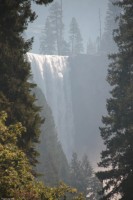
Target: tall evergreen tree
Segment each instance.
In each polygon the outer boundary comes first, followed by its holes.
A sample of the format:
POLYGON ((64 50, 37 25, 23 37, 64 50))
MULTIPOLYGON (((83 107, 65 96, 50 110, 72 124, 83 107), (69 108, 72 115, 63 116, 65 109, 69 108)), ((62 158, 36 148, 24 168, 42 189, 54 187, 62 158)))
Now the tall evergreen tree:
POLYGON ((56 54, 55 41, 51 25, 49 17, 48 16, 45 23, 45 27, 42 31, 41 37, 40 40, 40 53, 43 54, 48 55, 52 55, 56 54))
POLYGON ((49 49, 45 49, 45 47, 48 47, 49 45, 50 49, 50 55, 51 54, 55 53, 53 54, 61 55, 62 53, 62 47, 64 39, 63 36, 63 32, 64 26, 62 18, 62 5, 58 2, 56 2, 52 4, 49 10, 48 20, 47 18, 46 22, 44 32, 42 35, 41 40, 41 53, 47 53, 46 50, 49 50, 49 49), (44 48, 43 48, 42 44, 43 46, 44 44, 44 48), (51 38, 51 43, 50 41, 51 38), (53 45, 52 43, 53 41, 53 45), (54 49, 54 53, 53 51, 54 49))
POLYGON ((30 65, 27 63, 25 54, 31 47, 32 39, 26 41, 23 37, 23 33, 27 28, 29 22, 33 22, 36 17, 35 13, 31 9, 31 2, 35 2, 38 4, 45 4, 53 0, 23 0, 18 1, 10 0, 1 0, 0 3, 0 65, 0 110, 5 110, 8 114, 9 117, 6 124, 11 124, 19 121, 25 126, 27 130, 26 134, 23 134, 21 138, 19 139, 18 144, 26 153, 32 164, 35 164, 36 160, 36 156, 37 152, 35 151, 34 144, 38 142, 39 130, 41 119, 38 112, 39 108, 35 104, 35 98, 30 92, 34 85, 28 81, 30 74, 30 65))
POLYGON ((59 2, 55 2, 50 8, 50 13, 49 18, 51 25, 53 33, 53 36, 55 40, 56 46, 56 51, 58 55, 61 55, 62 51, 63 34, 64 24, 63 25, 62 15, 62 6, 59 2))
POLYGON ((82 174, 83 178, 82 176, 83 179, 82 186, 84 190, 85 195, 87 195, 87 188, 91 188, 92 189, 91 185, 92 186, 93 179, 92 181, 93 177, 92 179, 93 175, 93 170, 88 159, 87 155, 85 154, 82 159, 81 168, 82 174))
POLYGON ((70 52, 73 56, 74 55, 81 54, 83 51, 83 41, 80 31, 78 24, 75 18, 73 17, 70 24, 69 36, 70 52))
POLYGON ((70 185, 76 188, 77 188, 77 190, 81 192, 82 190, 82 183, 81 178, 82 180, 81 167, 81 161, 78 160, 78 158, 77 153, 73 153, 70 165, 70 185))
POLYGON ((101 185, 97 178, 95 176, 93 171, 92 166, 91 166, 89 161, 87 155, 84 155, 81 161, 78 158, 77 154, 75 153, 73 153, 70 168, 70 185, 76 188, 77 188, 78 191, 83 193, 85 197, 89 197, 90 200, 99 199, 98 191, 101 190, 101 185))
POLYGON ((117 46, 113 39, 113 30, 118 28, 117 18, 120 14, 121 10, 120 7, 118 7, 114 6, 115 0, 109 0, 108 2, 108 6, 106 15, 105 24, 105 29, 103 34, 102 39, 100 43, 100 48, 99 50, 106 53, 106 54, 108 53, 112 53, 117 51, 117 46))
POLYGON ((126 200, 133 200, 132 184, 133 186, 133 27, 133 0, 118 0, 115 4, 119 6, 122 10, 119 19, 119 27, 115 34, 114 38, 116 43, 118 47, 118 53, 114 54, 110 56, 112 62, 109 66, 108 73, 108 81, 112 87, 111 98, 107 100, 107 106, 108 116, 103 117, 103 121, 104 127, 100 128, 102 137, 104 141, 106 148, 101 154, 101 161, 99 164, 99 166, 104 168, 105 171, 99 171, 97 175, 103 181, 104 185, 104 197, 101 199, 110 199, 116 195, 120 194, 119 199, 126 200))
POLYGON ((83 178, 82 176, 83 181, 82 182, 82 186, 84 189, 84 193, 86 197, 90 197, 87 199, 92 200, 96 200, 100 199, 99 191, 102 189, 102 186, 100 182, 97 178, 94 173, 94 171, 90 163, 86 154, 85 154, 82 159, 81 168, 82 174, 83 178))

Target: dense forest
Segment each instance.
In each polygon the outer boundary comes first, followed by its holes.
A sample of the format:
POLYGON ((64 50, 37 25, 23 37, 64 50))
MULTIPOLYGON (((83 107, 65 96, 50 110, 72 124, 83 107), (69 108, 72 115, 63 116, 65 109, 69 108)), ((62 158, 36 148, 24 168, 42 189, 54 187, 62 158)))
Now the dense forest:
MULTIPOLYGON (((47 4, 51 2, 51 0, 21 1, 14 1, 2 0, 0 3, 0 27, 1 31, 0 36, 0 71, 1 69, 0 78, 0 153, 0 198, 29 199, 53 199, 65 198, 67 193, 76 193, 76 190, 69 187, 62 183, 53 188, 45 186, 40 182, 36 181, 35 177, 37 176, 35 168, 37 161, 38 152, 37 151, 36 144, 39 142, 40 126, 44 121, 39 113, 40 109, 35 102, 36 98, 32 91, 36 86, 29 81, 31 73, 29 64, 26 60, 26 52, 28 52, 31 47, 32 39, 28 40, 24 40, 23 33, 26 30, 29 22, 33 22, 37 16, 31 9, 31 3, 34 2, 38 4, 47 4)), ((80 196, 75 199, 84 199, 80 196)))
MULTIPOLYGON (((51 110, 46 101, 45 97, 41 92, 40 88, 36 84, 32 83, 31 68, 27 60, 26 54, 32 47, 33 38, 29 39, 25 39, 24 32, 27 28, 29 23, 31 23, 37 18, 36 13, 32 11, 31 4, 34 3, 41 5, 46 5, 52 2, 52 0, 22 0, 18 1, 10 0, 1 0, 0 3, 0 100, 0 199, 7 199, 44 200, 83 200, 87 199, 92 200, 108 200, 116 197, 123 200, 133 200, 132 188, 133 180, 133 161, 132 157, 133 151, 133 70, 133 4, 132 0, 109 0, 106 22, 106 29, 99 42, 97 50, 98 53, 109 53, 109 62, 107 80, 111 87, 110 98, 107 99, 107 115, 102 117, 103 126, 99 129, 106 149, 101 152, 101 161, 97 164, 100 168, 96 174, 86 154, 79 158, 76 152, 73 153, 71 161, 68 161, 58 138, 51 110), (42 147, 40 142, 42 138, 45 142, 42 147), (39 163, 43 160, 43 164, 39 163)), ((44 29, 42 33, 40 49, 40 53, 45 54, 50 54, 76 56, 83 54, 84 50, 83 41, 78 23, 75 17, 72 18, 70 25, 68 42, 65 40, 63 35, 64 25, 62 18, 63 13, 61 4, 57 2, 51 4, 49 15, 46 20, 44 29)), ((87 46, 86 55, 90 53, 91 49, 96 49, 90 40, 87 46)))
POLYGON ((109 55, 109 59, 111 60, 108 70, 108 75, 107 79, 112 88, 111 93, 110 91, 111 97, 107 101, 107 108, 108 114, 102 118, 104 126, 100 128, 102 138, 106 147, 106 148, 101 154, 101 161, 98 166, 104 168, 104 170, 97 173, 98 178, 103 181, 103 189, 104 195, 102 199, 110 199, 118 197, 120 199, 126 199, 130 200, 133 199, 132 187, 133 179, 133 161, 132 157, 133 151, 133 61, 132 57, 133 53, 133 28, 132 30, 133 22, 133 4, 132 0, 124 0, 115 2, 115 6, 119 6, 121 9, 120 15, 117 18, 118 22, 118 28, 114 30, 113 34, 115 43, 116 43, 118 48, 117 52, 109 55))

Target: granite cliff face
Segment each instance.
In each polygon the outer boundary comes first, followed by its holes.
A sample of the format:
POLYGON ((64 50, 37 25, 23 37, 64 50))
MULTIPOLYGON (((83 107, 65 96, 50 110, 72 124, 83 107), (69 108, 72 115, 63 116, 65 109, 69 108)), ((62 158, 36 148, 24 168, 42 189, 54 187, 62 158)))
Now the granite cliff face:
POLYGON ((67 183, 68 181, 69 168, 67 159, 62 147, 62 146, 58 138, 57 131, 56 129, 54 120, 51 109, 49 106, 43 93, 39 87, 36 87, 33 91, 33 92, 36 96, 37 102, 36 100, 36 104, 42 108, 40 113, 42 118, 43 120, 44 118, 44 123, 42 123, 41 129, 40 142, 37 147, 37 149, 40 155, 39 154, 38 160, 39 162, 36 167, 37 173, 40 174, 39 179, 45 183, 47 185, 51 186, 55 186, 61 180, 67 183))
POLYGON ((95 166, 100 156, 100 152, 103 147, 102 141, 100 137, 99 126, 103 125, 101 124, 102 115, 106 114, 106 99, 108 95, 109 91, 109 86, 106 81, 108 61, 104 55, 80 55, 78 56, 69 58, 69 63, 71 70, 71 88, 72 92, 73 114, 74 118, 75 136, 74 141, 75 149, 81 156, 84 152, 88 154, 89 158, 95 166))
POLYGON ((54 56, 48 56, 32 54, 28 54, 28 59, 31 63, 31 65, 33 76, 33 80, 37 83, 46 99, 47 103, 52 111, 53 116, 58 137, 62 145, 64 151, 68 159, 70 159, 72 152, 75 151, 80 155, 87 153, 91 162, 95 164, 100 156, 100 152, 103 147, 103 145, 100 137, 99 126, 101 126, 101 118, 106 112, 105 106, 109 88, 106 81, 107 67, 107 59, 105 56, 87 55, 81 55, 72 57, 54 56))

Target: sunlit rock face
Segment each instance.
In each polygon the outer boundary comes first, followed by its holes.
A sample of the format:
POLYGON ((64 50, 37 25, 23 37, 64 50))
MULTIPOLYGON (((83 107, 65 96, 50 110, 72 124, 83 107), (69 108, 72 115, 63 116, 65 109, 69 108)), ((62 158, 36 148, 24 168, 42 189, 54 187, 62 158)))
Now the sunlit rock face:
POLYGON ((73 151, 74 143, 74 131, 73 116, 72 107, 71 88, 70 73, 70 69, 68 63, 68 57, 64 56, 44 55, 40 55, 29 53, 27 55, 28 60, 31 64, 31 69, 33 76, 33 81, 37 84, 44 94, 47 102, 51 108, 55 123, 56 129, 57 129, 58 137, 61 143, 65 153, 68 159, 70 158, 73 151))

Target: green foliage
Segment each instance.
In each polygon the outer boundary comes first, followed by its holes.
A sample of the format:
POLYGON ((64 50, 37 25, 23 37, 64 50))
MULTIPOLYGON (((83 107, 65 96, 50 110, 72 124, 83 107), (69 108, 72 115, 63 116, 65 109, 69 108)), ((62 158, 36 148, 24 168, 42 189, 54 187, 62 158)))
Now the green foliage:
MULTIPOLYGON (((42 121, 39 115, 40 108, 35 105, 35 96, 31 95, 31 89, 36 85, 29 83, 30 71, 30 67, 29 63, 27 63, 25 55, 27 51, 31 48, 32 41, 33 39, 25 41, 23 37, 23 33, 27 28, 29 22, 33 22, 36 18, 36 14, 31 9, 31 4, 32 0, 15 1, 1 0, 0 5, 0 67, 0 111, 5 110, 8 114, 7 125, 18 122, 18 121, 22 123, 24 127, 26 127, 27 132, 18 139, 18 145, 23 148, 27 155, 31 163, 34 165, 37 161, 36 159, 37 153, 34 147, 38 141, 39 133, 40 133, 39 128, 42 121)), ((34 0, 34 2, 41 4, 51 2, 51 0, 34 0)))
POLYGON ((124 0, 122 1, 117 1, 116 3, 122 10, 122 11, 119 17, 119 27, 114 33, 114 39, 118 47, 118 53, 109 56, 112 62, 109 66, 108 73, 108 81, 112 87, 111 98, 107 100, 107 107, 108 115, 103 118, 104 127, 100 128, 102 137, 106 146, 106 150, 101 153, 101 161, 98 166, 105 168, 105 171, 98 172, 98 176, 104 184, 104 195, 103 199, 110 199, 116 195, 120 195, 120 199, 126 200, 127 199, 133 199, 132 187, 133 183, 133 145, 133 61, 132 57, 133 53, 133 2, 131 1, 124 0))
MULTIPOLYGON (((35 85, 29 82, 30 74, 30 66, 26 59, 26 54, 31 47, 32 41, 33 39, 25 41, 23 37, 23 33, 27 28, 29 22, 33 22, 37 16, 31 9, 31 3, 34 2, 38 4, 46 4, 53 1, 51 0, 22 0, 18 1, 10 0, 1 0, 0 5, 0 73, 0 137, 0 198, 13 198, 19 200, 28 200, 32 199, 37 200, 44 199, 44 200, 66 199, 66 193, 72 193, 76 191, 63 184, 55 188, 50 188, 46 187, 41 183, 35 181, 30 164, 34 165, 36 162, 36 157, 37 153, 34 146, 38 141, 40 131, 39 128, 42 121, 39 115, 40 108, 35 105, 35 96, 30 93, 35 86, 35 85), (6 113, 1 111, 6 110, 6 113), (8 119, 6 114, 8 114, 8 119)), ((80 195, 79 199, 83 199, 80 195)))
POLYGON ((78 195, 76 189, 74 189, 68 186, 63 183, 61 183, 56 187, 51 188, 45 186, 41 183, 36 181, 35 180, 32 174, 32 170, 30 166, 30 164, 26 156, 26 155, 17 145, 18 138, 21 137, 21 134, 26 134, 26 130, 22 125, 21 123, 16 123, 18 124, 6 126, 5 124, 7 119, 7 115, 5 112, 1 112, 0 115, 0 198, 13 198, 19 200, 28 200, 32 199, 37 200, 43 199, 41 200, 56 200, 67 199, 67 198, 70 194, 74 194, 73 199, 78 200, 84 200, 84 199, 81 195, 77 196, 78 195))
POLYGON ((60 183, 59 186, 51 188, 47 187, 44 188, 42 196, 45 200, 68 200, 66 199, 71 200, 85 200, 83 196, 80 193, 78 196, 77 191, 77 190, 68 186, 63 183, 60 183))
POLYGON ((7 117, 6 113, 1 111, 0 116, 0 197, 6 198, 13 197, 18 193, 22 192, 24 189, 26 193, 30 190, 30 191, 34 192, 33 186, 34 182, 33 181, 34 179, 31 173, 31 168, 25 154, 22 150, 17 147, 17 142, 22 133, 25 134, 25 129, 20 123, 14 124, 16 125, 11 125, 7 127, 5 124, 7 117))

